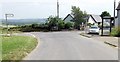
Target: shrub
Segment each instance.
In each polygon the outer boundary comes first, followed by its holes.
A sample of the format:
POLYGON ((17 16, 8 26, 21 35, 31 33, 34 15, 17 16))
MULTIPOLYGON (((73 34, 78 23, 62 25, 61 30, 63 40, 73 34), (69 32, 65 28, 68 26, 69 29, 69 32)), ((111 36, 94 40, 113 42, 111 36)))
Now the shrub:
POLYGON ((32 30, 32 28, 30 27, 24 27, 26 28, 21 28, 20 31, 25 32, 31 32, 32 30))
POLYGON ((91 26, 92 24, 91 23, 87 23, 87 26, 91 26))
POLYGON ((74 25, 72 22, 68 22, 65 24, 65 28, 68 29, 72 29, 74 25))
POLYGON ((43 24, 36 24, 24 25, 16 27, 10 28, 11 31, 19 31, 26 32, 39 31, 48 31, 49 30, 48 25, 49 24, 45 24, 41 23, 43 24))
POLYGON ((39 24, 33 24, 29 26, 32 28, 37 28, 39 24))
POLYGON ((58 29, 61 30, 65 27, 65 24, 63 20, 59 20, 58 23, 58 29))
POLYGON ((113 36, 120 37, 120 27, 116 28, 113 28, 111 34, 113 36))
POLYGON ((80 28, 80 24, 76 22, 75 23, 74 28, 79 30, 80 28))

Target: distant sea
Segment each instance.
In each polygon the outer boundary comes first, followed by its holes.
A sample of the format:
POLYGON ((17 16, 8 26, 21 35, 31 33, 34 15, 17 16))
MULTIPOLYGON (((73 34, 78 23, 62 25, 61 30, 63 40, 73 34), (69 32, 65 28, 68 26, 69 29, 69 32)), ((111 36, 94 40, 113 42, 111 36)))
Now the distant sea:
MULTIPOLYGON (((47 19, 48 18, 45 18, 41 19, 8 19, 7 23, 10 25, 20 25, 33 24, 39 24, 46 23, 47 19)), ((0 23, 5 24, 6 24, 6 20, 2 19, 4 20, 0 20, 0 23)))

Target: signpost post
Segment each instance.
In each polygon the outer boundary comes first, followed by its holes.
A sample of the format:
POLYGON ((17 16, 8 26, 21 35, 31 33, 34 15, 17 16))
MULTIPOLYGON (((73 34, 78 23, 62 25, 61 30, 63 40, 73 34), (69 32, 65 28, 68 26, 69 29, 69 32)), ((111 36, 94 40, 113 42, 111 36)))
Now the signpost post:
POLYGON ((5 14, 6 22, 7 32, 7 36, 8 34, 8 17, 14 17, 14 14, 5 14))

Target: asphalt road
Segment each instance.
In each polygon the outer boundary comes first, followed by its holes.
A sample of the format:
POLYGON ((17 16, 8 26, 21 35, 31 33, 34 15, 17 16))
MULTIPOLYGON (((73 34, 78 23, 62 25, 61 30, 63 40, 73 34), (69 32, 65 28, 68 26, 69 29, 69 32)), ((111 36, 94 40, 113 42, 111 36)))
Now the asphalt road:
POLYGON ((35 50, 28 55, 28 56, 23 59, 24 60, 118 60, 118 50, 105 44, 104 43, 99 41, 99 40, 97 41, 90 38, 85 38, 87 37, 80 36, 78 32, 35 32, 31 34, 35 35, 39 40, 39 41, 38 45, 35 50))

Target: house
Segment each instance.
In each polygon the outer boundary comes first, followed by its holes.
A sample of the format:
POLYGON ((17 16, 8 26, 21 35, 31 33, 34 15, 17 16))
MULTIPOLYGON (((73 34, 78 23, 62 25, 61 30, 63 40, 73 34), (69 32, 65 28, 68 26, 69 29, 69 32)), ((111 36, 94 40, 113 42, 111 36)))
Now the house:
POLYGON ((117 10, 117 19, 115 23, 115 27, 119 27, 120 25, 120 2, 119 4, 116 10, 117 10))
POLYGON ((68 14, 63 20, 66 22, 73 22, 74 18, 71 14, 68 14))
POLYGON ((102 21, 102 17, 101 19, 100 15, 89 15, 89 17, 87 21, 87 23, 93 24, 97 24, 98 26, 102 21))

